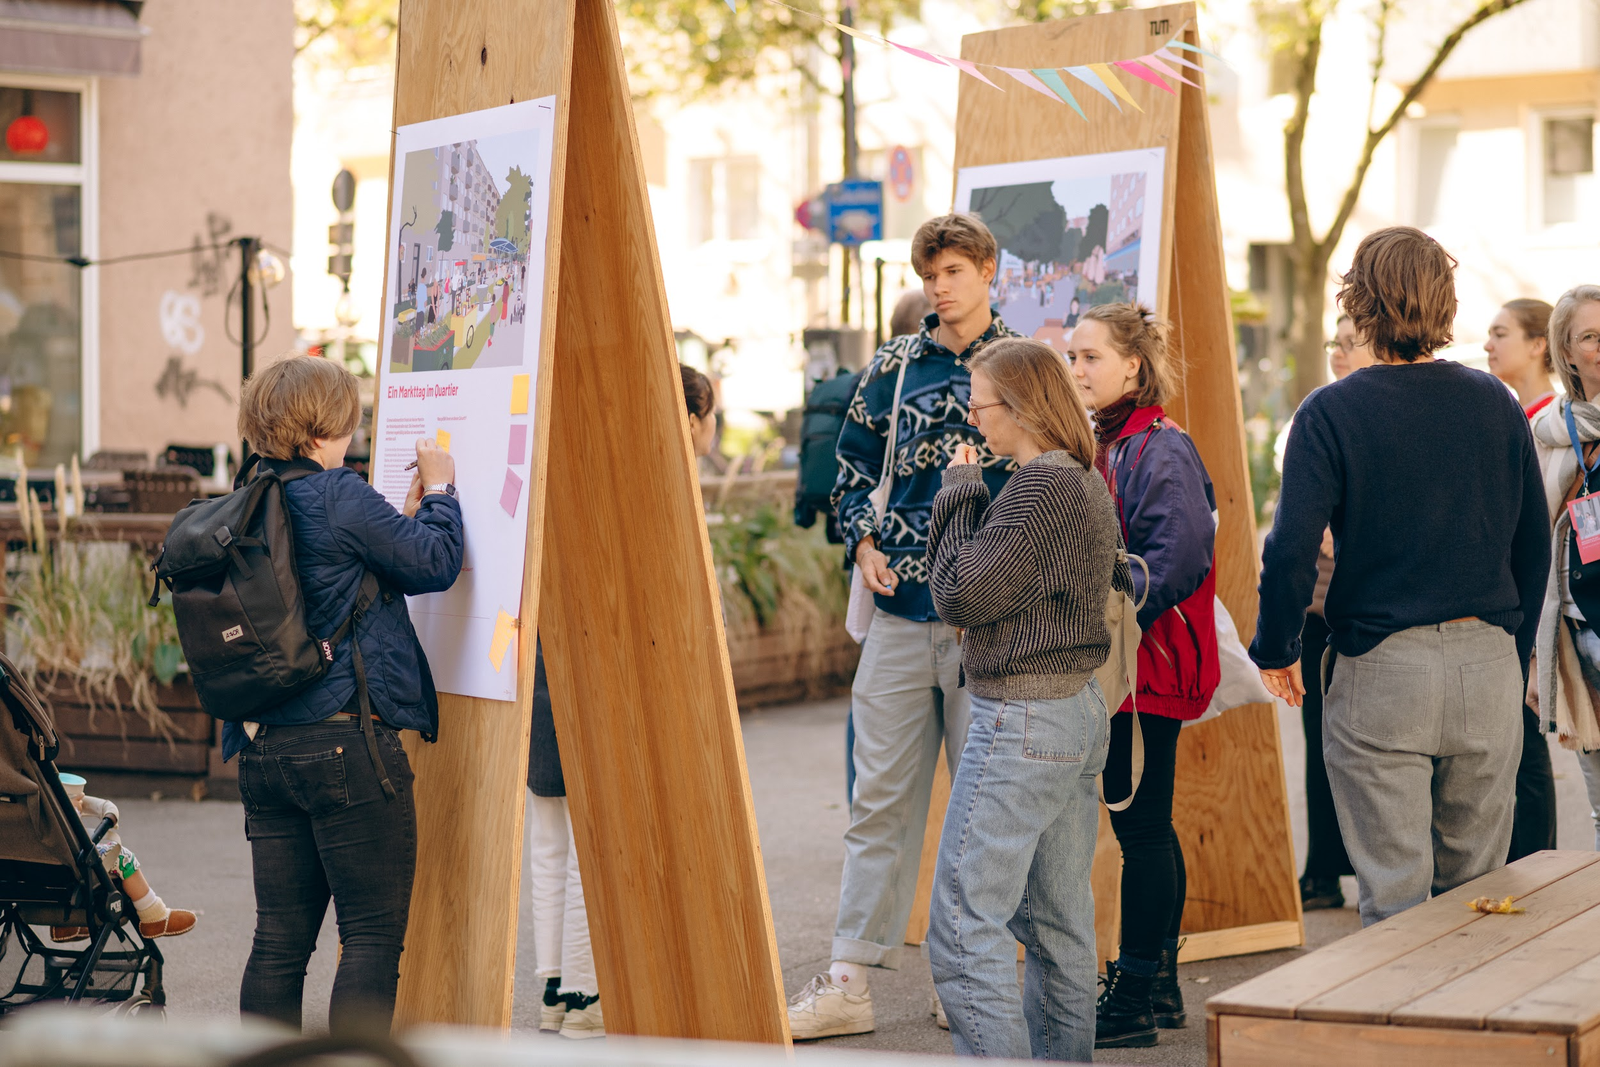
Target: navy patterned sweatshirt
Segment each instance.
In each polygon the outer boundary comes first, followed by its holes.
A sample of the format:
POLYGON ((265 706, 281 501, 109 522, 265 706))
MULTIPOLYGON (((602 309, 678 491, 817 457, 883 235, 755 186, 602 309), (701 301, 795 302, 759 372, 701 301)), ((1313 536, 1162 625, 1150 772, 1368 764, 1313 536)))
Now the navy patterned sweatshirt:
POLYGON ((895 337, 878 349, 861 379, 836 446, 840 471, 832 496, 850 562, 862 538, 875 536, 898 580, 894 597, 874 596, 878 609, 912 621, 938 620, 928 582, 927 541, 934 500, 941 486, 943 473, 958 444, 976 445, 984 480, 992 496, 999 496, 1016 464, 989 451, 977 429, 967 424, 970 384, 968 362, 978 347, 1000 336, 1020 336, 995 315, 991 326, 959 355, 932 340, 940 322, 936 313, 926 316, 917 334, 895 337), (881 477, 897 377, 902 363, 906 364, 891 489, 883 531, 879 529, 869 497, 881 477))

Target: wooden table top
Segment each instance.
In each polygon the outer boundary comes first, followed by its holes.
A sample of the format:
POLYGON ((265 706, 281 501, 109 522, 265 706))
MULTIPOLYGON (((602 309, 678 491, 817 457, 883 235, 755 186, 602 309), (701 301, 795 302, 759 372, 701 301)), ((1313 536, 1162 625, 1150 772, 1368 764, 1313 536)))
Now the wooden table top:
POLYGON ((1495 871, 1457 889, 1208 999, 1207 1014, 1405 1026, 1576 1034, 1600 1025, 1600 852, 1544 851, 1495 871), (1509 894, 1527 911, 1519 915, 1482 914, 1466 906, 1475 897, 1503 898, 1509 894))

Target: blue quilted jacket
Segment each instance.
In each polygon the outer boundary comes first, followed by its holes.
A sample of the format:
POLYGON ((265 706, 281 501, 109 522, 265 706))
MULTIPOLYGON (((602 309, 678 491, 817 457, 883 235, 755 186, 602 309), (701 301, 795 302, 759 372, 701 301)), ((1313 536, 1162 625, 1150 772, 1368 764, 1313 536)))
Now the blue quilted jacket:
MULTIPOLYGON (((353 610, 365 569, 373 570, 383 592, 357 626, 373 714, 396 729, 416 729, 431 741, 437 731, 437 713, 430 671, 410 620, 404 596, 446 590, 455 582, 463 561, 463 519, 457 500, 439 493, 425 497, 414 520, 401 514, 352 469, 342 467, 326 471, 310 460, 263 461, 280 472, 297 467, 318 471, 285 484, 299 575, 312 634, 331 634, 353 610)), ((320 721, 345 708, 357 693, 353 654, 348 638, 336 648, 334 661, 319 683, 257 719, 266 725, 292 725, 320 721)), ((224 758, 230 758, 249 742, 240 723, 225 723, 224 758)))

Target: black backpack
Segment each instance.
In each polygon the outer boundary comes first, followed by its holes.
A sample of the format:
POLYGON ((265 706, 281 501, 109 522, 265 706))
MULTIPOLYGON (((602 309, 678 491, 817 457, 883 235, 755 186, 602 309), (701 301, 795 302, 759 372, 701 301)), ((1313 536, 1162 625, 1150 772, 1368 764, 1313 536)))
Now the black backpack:
POLYGON ((816 383, 807 399, 801 424, 799 466, 796 488, 794 519, 796 525, 808 528, 814 525, 817 512, 827 516, 829 541, 840 543, 830 498, 838 476, 837 442, 863 372, 850 374, 841 371, 835 378, 816 383))
MULTIPOLYGON (((232 494, 193 502, 176 514, 156 562, 151 607, 158 605, 162 581, 169 587, 181 646, 202 708, 225 722, 243 722, 281 704, 320 681, 334 658, 334 651, 381 592, 375 574, 365 572, 354 612, 331 634, 321 638, 309 632, 295 560, 291 525, 283 484, 316 471, 295 468, 280 474, 264 466, 247 482, 243 480, 258 457, 251 456, 242 467, 232 494)), ((360 643, 352 642, 362 729, 387 796, 393 790, 377 752, 360 643)))

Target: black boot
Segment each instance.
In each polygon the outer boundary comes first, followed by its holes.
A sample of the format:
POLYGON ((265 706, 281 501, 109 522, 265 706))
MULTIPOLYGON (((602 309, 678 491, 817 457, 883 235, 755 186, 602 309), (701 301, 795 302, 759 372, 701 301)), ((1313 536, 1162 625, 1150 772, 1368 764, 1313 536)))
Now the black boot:
POLYGON ((1098 1000, 1096 1010, 1096 1048, 1151 1047, 1158 1043, 1158 1033, 1151 1003, 1151 992, 1154 976, 1136 975, 1121 969, 1113 962, 1107 961, 1105 987, 1098 1000))
POLYGON ((1186 1027, 1186 1013, 1178 979, 1177 964, 1177 950, 1163 949, 1160 954, 1159 969, 1153 980, 1151 994, 1151 1005, 1156 1027, 1163 1029, 1177 1029, 1186 1027))
POLYGON ((1338 878, 1319 878, 1306 875, 1299 880, 1303 911, 1344 908, 1345 902, 1338 878))

